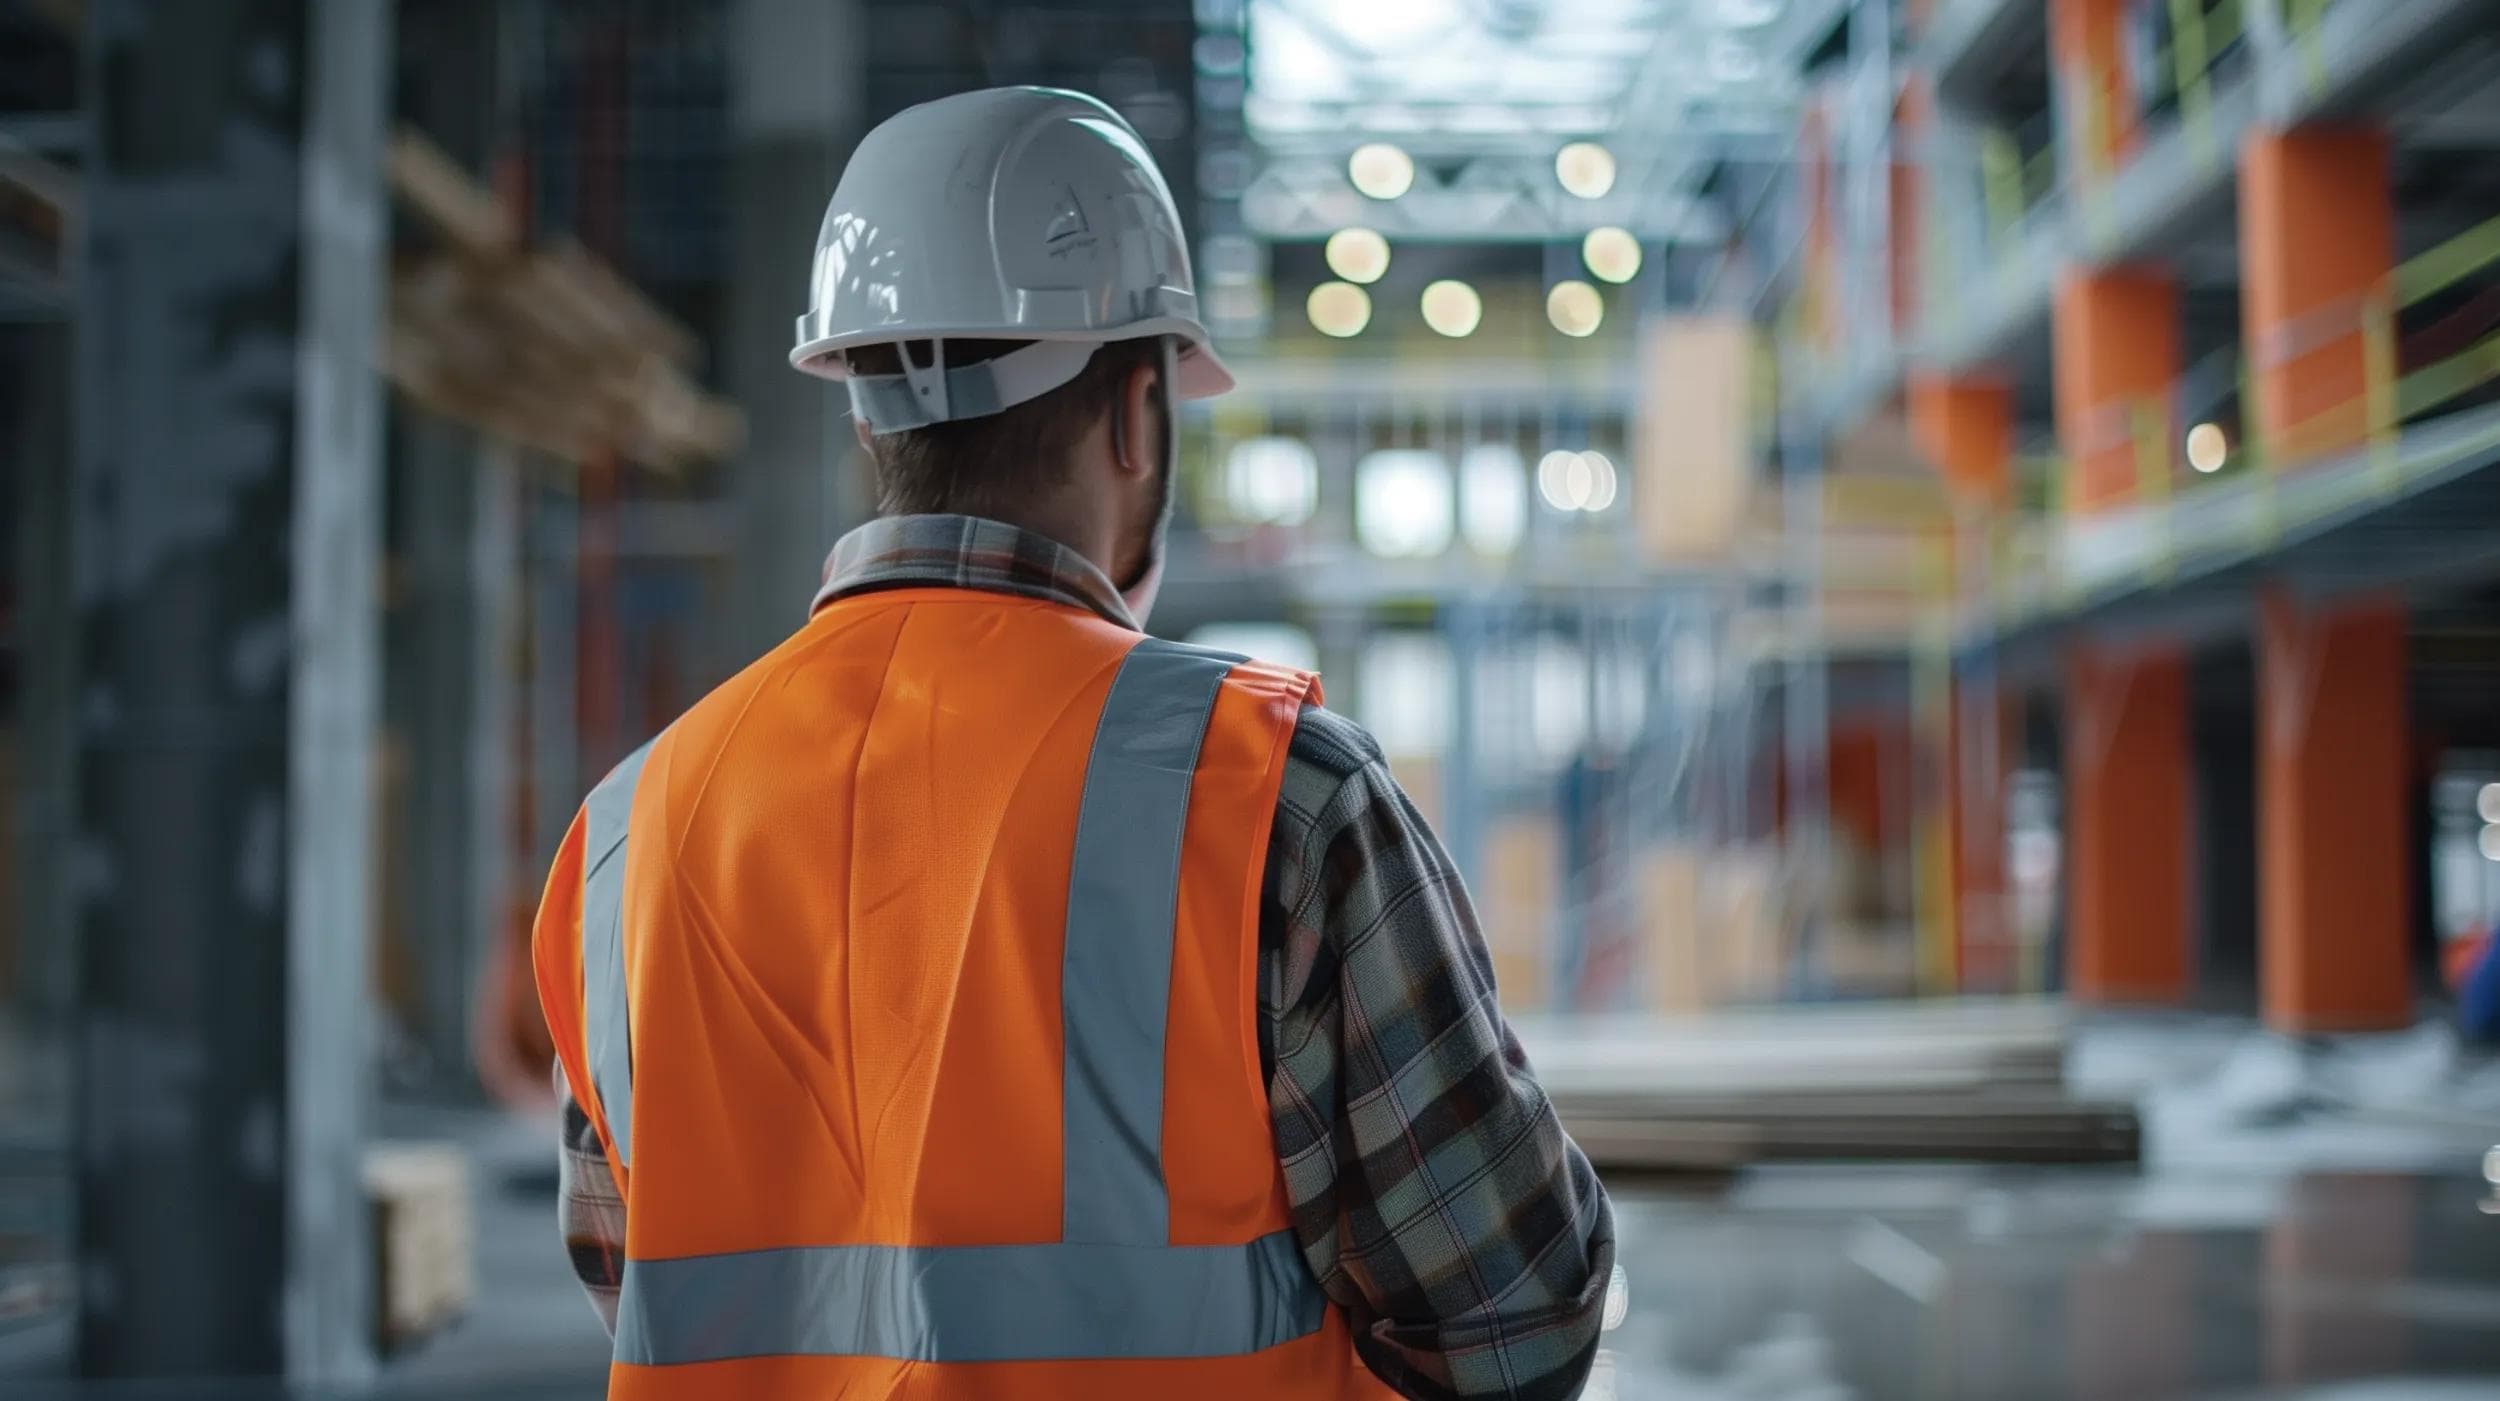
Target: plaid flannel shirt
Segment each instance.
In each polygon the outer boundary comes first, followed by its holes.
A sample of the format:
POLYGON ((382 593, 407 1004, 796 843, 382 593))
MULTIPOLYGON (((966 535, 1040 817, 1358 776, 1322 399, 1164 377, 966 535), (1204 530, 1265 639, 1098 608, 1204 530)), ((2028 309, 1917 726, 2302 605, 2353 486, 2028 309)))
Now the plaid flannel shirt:
MULTIPOLYGON (((1259 1032, 1275 1138, 1299 1244, 1327 1295, 1348 1314, 1362 1360, 1396 1391, 1417 1398, 1576 1396, 1592 1367, 1615 1253, 1609 1204, 1587 1160, 1564 1133, 1496 1004, 1490 959, 1459 875, 1361 727, 1321 707, 1305 709, 1290 746, 1266 864, 1259 936, 1263 1017, 1259 1032)), ((951 585, 1068 602, 1134 628, 1118 590, 1082 556, 1032 532, 967 516, 913 516, 878 520, 849 533, 834 549, 815 606, 870 589, 951 585)), ((626 1213, 594 1129, 568 1095, 564 1100, 562 1226, 576 1271, 612 1329, 626 1213)))

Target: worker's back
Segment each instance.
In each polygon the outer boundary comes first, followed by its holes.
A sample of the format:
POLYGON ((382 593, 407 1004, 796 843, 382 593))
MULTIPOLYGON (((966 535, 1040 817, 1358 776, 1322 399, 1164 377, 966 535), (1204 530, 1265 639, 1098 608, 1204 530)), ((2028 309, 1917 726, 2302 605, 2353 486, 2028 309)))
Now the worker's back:
POLYGON ((594 792, 552 881, 579 882, 578 914, 541 919, 537 971, 572 1087, 606 1138, 628 1205, 627 1259, 611 1394, 622 1397, 1227 1397, 1377 1394, 1289 1233, 1256 1036, 1256 928, 1265 839, 1307 675, 1154 642, 1069 607, 967 589, 877 592, 832 603, 792 640, 700 704, 594 792))

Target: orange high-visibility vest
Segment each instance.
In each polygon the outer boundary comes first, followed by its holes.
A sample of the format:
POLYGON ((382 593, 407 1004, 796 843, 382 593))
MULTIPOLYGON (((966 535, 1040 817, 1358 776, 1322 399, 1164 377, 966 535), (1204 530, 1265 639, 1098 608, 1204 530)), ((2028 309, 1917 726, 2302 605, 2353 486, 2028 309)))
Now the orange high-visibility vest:
POLYGON ((935 587, 843 598, 624 762, 589 797, 558 858, 536 931, 536 978, 569 1084, 603 1138, 627 1204, 627 1251, 609 1395, 621 1398, 1228 1398, 1381 1396, 1291 1234, 1258 1048, 1257 923, 1267 836, 1299 707, 1318 693, 1312 675, 1152 640, 1066 605, 935 587))

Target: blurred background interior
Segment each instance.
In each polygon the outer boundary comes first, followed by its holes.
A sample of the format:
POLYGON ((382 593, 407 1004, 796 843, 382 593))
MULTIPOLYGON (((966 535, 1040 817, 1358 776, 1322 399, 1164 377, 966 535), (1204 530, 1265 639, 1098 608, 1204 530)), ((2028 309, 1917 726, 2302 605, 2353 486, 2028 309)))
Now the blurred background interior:
POLYGON ((609 764, 798 623, 829 543, 870 509, 840 392, 784 364, 821 208, 858 133, 912 102, 1009 81, 1098 93, 1147 138, 1193 226, 1202 304, 1242 388, 1189 417, 1164 633, 1322 669, 1332 703, 1372 728, 1474 888, 1507 1009, 1617 1196, 1630 1294, 1591 1396, 1796 1398, 2500 1395, 2499 1067, 2469 1037, 2500 872, 2500 4, 2430 0, 0 0, 0 1251, 0 1394, 117 1395, 123 1380, 296 1379, 414 1396, 597 1395, 606 1344, 555 1239, 547 1045, 526 978, 526 917, 576 801, 609 764))

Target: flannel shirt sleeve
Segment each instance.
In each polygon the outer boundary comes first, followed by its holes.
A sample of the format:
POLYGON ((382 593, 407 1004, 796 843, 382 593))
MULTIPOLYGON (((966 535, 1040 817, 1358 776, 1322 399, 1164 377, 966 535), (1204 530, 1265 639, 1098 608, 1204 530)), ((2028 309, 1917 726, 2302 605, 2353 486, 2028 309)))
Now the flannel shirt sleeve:
POLYGON ((558 1201, 559 1227, 574 1272, 611 1336, 615 1332, 625 1250, 625 1206, 595 1126, 570 1092, 560 1063, 555 1070, 556 1089, 562 1106, 558 1201))
POLYGON ((1588 1161, 1565 1133, 1497 1005, 1490 956, 1459 874, 1363 730, 1328 711, 1310 708, 1293 742, 1270 849, 1262 914, 1272 1052, 1271 1108, 1297 1236, 1322 1287, 1352 1321, 1358 1354, 1383 1381, 1409 1398, 1567 1398, 1578 1394, 1594 1362, 1615 1254, 1610 1206, 1588 1161))

